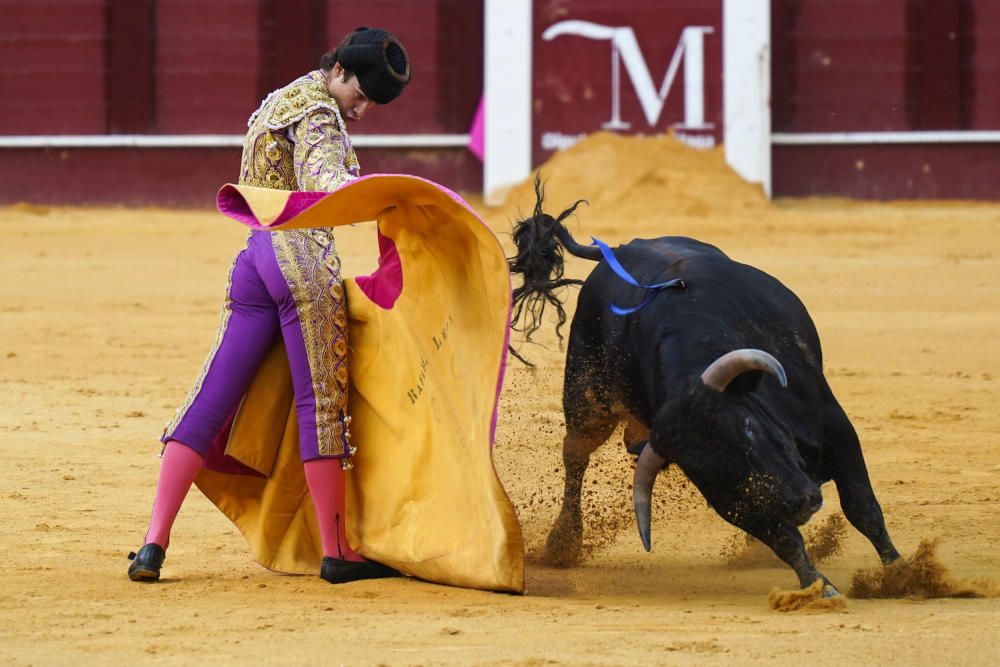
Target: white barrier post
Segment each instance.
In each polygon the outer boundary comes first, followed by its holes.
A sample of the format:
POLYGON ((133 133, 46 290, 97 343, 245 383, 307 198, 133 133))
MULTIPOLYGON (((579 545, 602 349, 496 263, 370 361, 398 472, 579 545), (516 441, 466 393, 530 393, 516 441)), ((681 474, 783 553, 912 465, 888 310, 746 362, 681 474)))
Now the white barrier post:
POLYGON ((492 205, 501 204, 508 189, 529 176, 531 168, 532 31, 532 0, 486 0, 484 33, 485 49, 484 63, 485 97, 485 153, 483 163, 483 192, 486 203, 492 205))
POLYGON ((766 195, 771 197, 770 53, 770 0, 724 0, 723 11, 724 150, 727 163, 747 181, 763 184, 766 195))

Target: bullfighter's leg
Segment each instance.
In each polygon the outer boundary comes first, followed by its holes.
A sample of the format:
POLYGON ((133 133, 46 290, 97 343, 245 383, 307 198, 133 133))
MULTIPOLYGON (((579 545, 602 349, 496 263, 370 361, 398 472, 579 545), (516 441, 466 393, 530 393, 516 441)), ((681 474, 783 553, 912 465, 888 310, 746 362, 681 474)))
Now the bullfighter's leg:
POLYGON ((215 342, 192 389, 161 437, 161 442, 178 441, 204 457, 215 439, 235 412, 260 364, 278 333, 279 323, 277 310, 255 265, 261 248, 250 238, 246 248, 237 255, 231 270, 215 342))
POLYGON ((260 362, 266 353, 278 331, 278 315, 261 279, 254 266, 255 246, 249 243, 247 248, 237 255, 230 273, 218 334, 203 368, 187 398, 163 434, 164 451, 150 522, 143 545, 129 569, 129 578, 138 581, 157 581, 174 521, 208 451, 236 410, 260 362))
POLYGON ((339 261, 331 236, 322 230, 302 230, 269 235, 273 253, 262 253, 258 268, 278 309, 283 340, 290 366, 299 436, 300 453, 319 526, 324 558, 360 562, 364 560, 348 544, 345 525, 345 483, 342 460, 351 456, 346 419, 347 397, 347 317, 339 261))
POLYGON ((592 453, 608 439, 620 420, 620 416, 613 410, 603 383, 597 382, 590 363, 583 363, 573 355, 573 344, 571 340, 564 385, 564 409, 567 431, 563 445, 563 459, 565 470, 565 482, 562 508, 547 539, 545 557, 548 563, 559 566, 572 566, 580 561, 583 529, 581 503, 581 490, 584 476, 592 453))
POLYGON ((825 410, 823 443, 825 464, 829 475, 836 484, 845 516, 856 529, 868 538, 875 548, 883 564, 890 564, 900 557, 888 534, 880 505, 875 496, 855 429, 838 403, 831 401, 825 410))

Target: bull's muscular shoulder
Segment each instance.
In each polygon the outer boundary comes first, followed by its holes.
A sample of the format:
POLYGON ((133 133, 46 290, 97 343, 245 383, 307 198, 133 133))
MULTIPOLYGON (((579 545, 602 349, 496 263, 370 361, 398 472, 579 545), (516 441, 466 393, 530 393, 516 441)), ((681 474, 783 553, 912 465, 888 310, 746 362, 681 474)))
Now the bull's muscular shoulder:
POLYGON ((714 257, 724 259, 728 259, 727 255, 718 247, 693 238, 680 236, 667 236, 652 240, 651 245, 660 254, 667 257, 677 259, 698 256, 714 257))
POLYGON ((271 93, 249 120, 249 124, 253 124, 258 115, 263 115, 263 124, 267 129, 278 130, 291 126, 318 109, 327 109, 339 114, 335 101, 330 96, 322 78, 317 72, 312 72, 294 81, 285 87, 271 93))

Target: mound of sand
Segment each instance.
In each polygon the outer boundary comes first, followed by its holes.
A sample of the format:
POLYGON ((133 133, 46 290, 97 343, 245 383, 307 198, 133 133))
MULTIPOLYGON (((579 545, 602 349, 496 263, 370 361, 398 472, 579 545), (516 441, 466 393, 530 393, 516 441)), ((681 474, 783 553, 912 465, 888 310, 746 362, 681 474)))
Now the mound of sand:
MULTIPOLYGON (((586 198, 591 206, 586 211, 587 217, 608 215, 624 220, 653 220, 665 214, 704 217, 722 212, 728 213, 760 209, 768 205, 760 187, 745 182, 726 164, 722 147, 706 151, 692 148, 669 136, 649 137, 630 137, 601 131, 588 136, 568 150, 557 153, 538 169, 545 185, 547 213, 558 213, 580 198, 586 198)), ((529 212, 534 206, 533 176, 511 190, 507 198, 507 207, 529 212)))

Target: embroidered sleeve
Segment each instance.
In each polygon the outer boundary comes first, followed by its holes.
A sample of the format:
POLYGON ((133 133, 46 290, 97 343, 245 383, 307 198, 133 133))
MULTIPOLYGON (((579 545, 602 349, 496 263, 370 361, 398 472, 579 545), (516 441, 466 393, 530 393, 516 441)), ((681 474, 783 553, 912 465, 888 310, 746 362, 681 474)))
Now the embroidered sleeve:
POLYGON ((347 166, 349 148, 334 112, 325 108, 320 108, 307 115, 293 127, 294 152, 294 168, 299 190, 305 191, 331 192, 353 178, 347 166))

